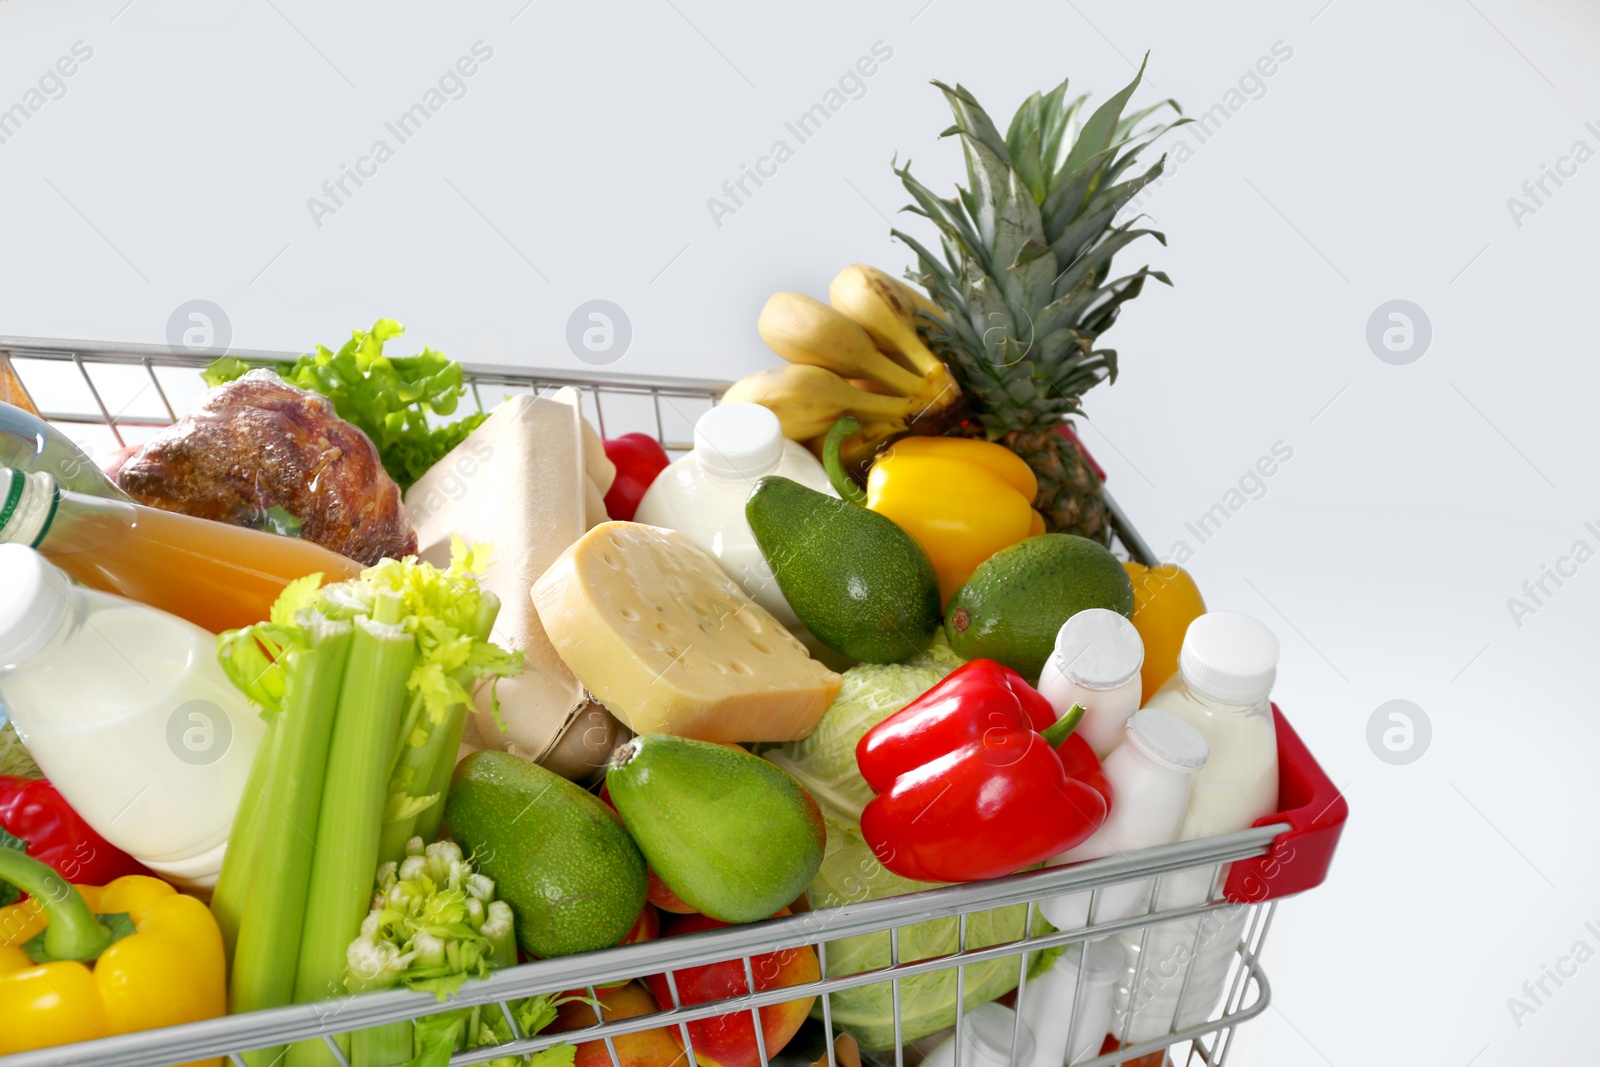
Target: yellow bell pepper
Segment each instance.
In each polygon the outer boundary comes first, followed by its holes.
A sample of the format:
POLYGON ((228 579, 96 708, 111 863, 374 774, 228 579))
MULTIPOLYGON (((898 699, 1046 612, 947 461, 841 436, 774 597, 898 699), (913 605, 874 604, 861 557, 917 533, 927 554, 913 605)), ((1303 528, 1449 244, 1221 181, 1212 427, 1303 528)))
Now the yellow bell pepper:
MULTIPOLYGON (((894 521, 925 550, 939 579, 942 604, 947 602, 980 564, 1002 548, 1045 531, 1043 517, 1031 507, 1038 491, 1037 479, 1024 460, 1002 445, 976 439, 915 436, 900 438, 875 460, 868 474, 864 497, 835 461, 827 460, 830 476, 840 494, 894 521)), ((829 440, 846 436, 851 420, 841 420, 829 440)))
POLYGON ((1123 565, 1133 586, 1135 606, 1132 622, 1142 640, 1145 654, 1141 669, 1142 687, 1142 702, 1146 702, 1177 670, 1179 653, 1189 624, 1207 611, 1204 600, 1193 579, 1185 570, 1171 563, 1148 568, 1136 562, 1126 560, 1123 565))
MULTIPOLYGON (((216 1017, 226 1012, 225 967, 221 932, 205 905, 155 878, 125 875, 102 887, 69 885, 57 872, 18 851, 0 850, 0 877, 29 893, 31 899, 0 910, 0 1052, 0 1056, 216 1017), (116 941, 96 916, 127 914, 135 932, 116 941), (43 951, 24 947, 42 933, 43 951)), ((208 1059, 190 1067, 220 1065, 221 1059, 208 1059)))

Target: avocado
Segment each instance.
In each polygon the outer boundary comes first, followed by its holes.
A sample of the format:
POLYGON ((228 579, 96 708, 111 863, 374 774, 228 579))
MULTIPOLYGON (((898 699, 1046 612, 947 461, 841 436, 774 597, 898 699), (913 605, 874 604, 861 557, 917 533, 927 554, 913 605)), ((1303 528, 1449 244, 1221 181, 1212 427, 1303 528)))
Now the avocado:
POLYGON ((891 519, 779 476, 766 476, 757 481, 746 503, 746 515, 757 542, 791 608, 816 638, 844 655, 863 662, 893 664, 925 649, 939 625, 940 599, 937 576, 924 550, 891 519))
POLYGON ((444 815, 449 834, 496 885, 498 896, 512 907, 518 944, 533 957, 550 958, 616 946, 628 933, 643 909, 647 888, 645 861, 624 826, 604 804, 579 786, 527 760, 499 751, 478 751, 457 765, 444 815))
POLYGON ((1134 600, 1132 584, 1122 564, 1097 542, 1071 534, 1042 534, 1013 544, 984 561, 948 602, 945 628, 952 650, 965 659, 989 658, 1010 667, 1032 682, 1037 680, 1053 649, 1058 630, 1069 617, 1088 608, 1106 608, 1132 619, 1134 600))
POLYGON ((765 919, 800 896, 821 865, 826 833, 818 805, 793 777, 770 762, 735 747, 663 734, 640 735, 619 748, 605 778, 609 795, 654 872, 669 889, 702 915, 733 924, 765 919))

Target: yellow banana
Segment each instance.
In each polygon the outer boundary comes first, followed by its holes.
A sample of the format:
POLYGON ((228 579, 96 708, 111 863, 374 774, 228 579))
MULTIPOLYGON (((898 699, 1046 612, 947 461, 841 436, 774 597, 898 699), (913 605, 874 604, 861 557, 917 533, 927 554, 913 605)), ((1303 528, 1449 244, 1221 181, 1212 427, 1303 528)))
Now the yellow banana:
POLYGON ((867 331, 838 311, 805 295, 791 292, 779 292, 770 297, 763 309, 757 325, 761 337, 775 353, 792 363, 820 367, 845 377, 862 378, 877 382, 902 395, 909 395, 922 387, 920 378, 878 351, 867 331))
POLYGON ((883 423, 897 430, 904 430, 916 404, 912 398, 874 394, 852 386, 837 374, 824 368, 801 364, 784 364, 753 373, 733 384, 723 396, 723 401, 743 401, 761 404, 778 415, 785 437, 803 442, 824 433, 844 414, 854 415, 865 423, 883 423))
POLYGON ((833 308, 861 327, 879 348, 902 356, 918 374, 924 377, 949 373, 918 336, 914 323, 917 309, 908 286, 904 286, 882 271, 864 264, 854 264, 840 272, 830 283, 829 296, 833 308))
POLYGON ((924 312, 942 323, 949 323, 946 313, 926 295, 922 289, 903 280, 889 278, 902 294, 904 298, 910 301, 916 311, 924 312))

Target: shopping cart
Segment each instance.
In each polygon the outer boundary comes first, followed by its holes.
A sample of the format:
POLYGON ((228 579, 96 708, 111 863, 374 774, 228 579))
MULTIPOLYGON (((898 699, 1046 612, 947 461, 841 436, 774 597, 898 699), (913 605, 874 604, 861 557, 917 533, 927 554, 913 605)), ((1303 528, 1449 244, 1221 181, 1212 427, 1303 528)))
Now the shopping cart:
MULTIPOLYGON (((861 1054, 879 1067, 913 1067, 943 1035, 908 1035, 902 1019, 902 988, 933 972, 954 973, 956 1003, 966 1002, 969 968, 1015 965, 1017 1003, 1027 994, 1029 964, 1042 950, 1078 945, 1112 935, 1140 948, 1130 981, 1134 1011, 1120 1010, 1100 1053, 1073 1061, 1072 1067, 1101 1067, 1128 1062, 1158 1062, 1164 1048, 1175 1064, 1224 1064, 1240 1026, 1265 1010, 1272 994, 1260 957, 1279 900, 1323 882, 1346 818, 1347 805, 1278 709, 1274 710, 1280 761, 1280 811, 1245 831, 1077 864, 887 898, 864 899, 757 923, 521 965, 466 984, 443 1005, 433 995, 398 990, 263 1011, 5 1057, 2 1067, 163 1067, 221 1055, 242 1066, 246 1053, 306 1040, 323 1040, 343 1065, 337 1035, 466 1006, 499 1011, 515 1038, 508 1043, 457 1053, 451 1064, 476 1064, 572 1042, 602 1042, 613 1067, 633 1067, 619 1059, 615 1037, 659 1027, 675 1027, 692 1056, 690 1022, 742 1011, 752 1013, 761 1067, 820 1063, 840 1067, 834 996, 872 985, 888 989, 883 1048, 861 1054), (589 1029, 526 1035, 512 1007, 524 998, 599 987, 665 972, 671 1001, 655 1014, 603 1022, 598 1009, 589 1029), (1106 888, 1139 881, 1152 887, 1149 900, 1161 900, 1163 882, 1200 871, 1210 877, 1209 901, 1058 932, 1038 921, 1037 903, 1056 894, 1089 893, 1091 911, 1106 888), (821 980, 683 1007, 672 971, 740 959, 748 989, 757 989, 752 958, 811 945, 820 959, 821 980), (1179 982, 1172 1024, 1160 1036, 1130 1041, 1153 934, 1185 919, 1196 933, 1179 982), (1221 928, 1229 939, 1224 997, 1196 1023, 1185 1001, 1207 931, 1221 928), (814 997, 813 1022, 778 1055, 768 1056, 758 1015, 760 1007, 814 997), (829 949, 863 937, 887 940, 887 963, 859 974, 829 967, 829 949), (954 920, 957 937, 950 950, 927 959, 901 945, 905 931, 936 920, 954 920), (1016 909, 1016 937, 998 944, 969 944, 969 922, 990 922, 999 909, 1016 909)), ((32 407, 94 452, 137 443, 174 419, 203 388, 197 373, 211 358, 162 347, 0 337, 0 400, 32 407)), ((694 420, 716 402, 727 383, 707 380, 467 366, 472 396, 485 409, 506 395, 575 387, 603 436, 635 431, 651 433, 674 453, 688 450, 694 420)), ((1110 505, 1117 550, 1128 558, 1151 565, 1155 558, 1119 509, 1110 505)), ((965 1015, 954 1018, 956 1067, 963 1065, 965 1015)), ((292 360, 287 353, 232 351, 250 362, 292 360)), ((1058 1006, 1077 1025, 1087 984, 1080 982, 1075 1002, 1058 1006)), ((1019 1067, 1024 1034, 1013 1027, 1009 1061, 1019 1067)))

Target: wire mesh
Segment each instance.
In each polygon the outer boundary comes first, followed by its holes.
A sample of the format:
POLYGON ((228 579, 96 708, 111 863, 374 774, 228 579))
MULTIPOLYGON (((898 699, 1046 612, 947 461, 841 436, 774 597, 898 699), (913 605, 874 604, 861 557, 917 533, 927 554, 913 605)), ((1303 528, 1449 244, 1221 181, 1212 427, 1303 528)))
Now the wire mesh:
MULTIPOLYGON (((75 439, 88 454, 96 455, 140 443, 175 420, 205 389, 199 374, 212 358, 173 351, 166 346, 8 337, 0 336, 0 400, 32 407, 75 439)), ((463 364, 471 404, 485 412, 512 393, 544 394, 567 386, 579 391, 585 414, 604 437, 639 432, 655 437, 670 453, 681 454, 692 448, 693 423, 719 399, 729 382, 717 380, 463 364)), ((1125 557, 1153 566, 1156 558, 1112 498, 1107 494, 1116 550, 1125 557)), ((228 354, 248 362, 285 363, 295 360, 295 352, 236 350, 228 354)))
MULTIPOLYGON (((458 1052, 450 1063, 462 1065, 528 1055, 568 1042, 597 1042, 613 1067, 636 1067, 619 1050, 617 1038, 661 1028, 674 1035, 693 1064, 696 1022, 747 1013, 759 1064, 842 1066, 834 1041, 850 1027, 838 1025, 835 996, 888 984, 890 1040, 860 1053, 868 1067, 917 1067, 950 1038, 953 1067, 970 1067, 962 1049, 971 1024, 951 1007, 946 1024, 928 1034, 907 1029, 904 989, 924 976, 953 971, 955 1003, 972 1009, 969 968, 998 962, 1015 968, 1016 981, 1004 998, 1020 1004, 1040 954, 1078 946, 1107 937, 1149 944, 1154 929, 1188 919, 1196 924, 1172 1022, 1160 1035, 1071 1062, 1070 1067, 1098 1067, 1137 1062, 1170 1048, 1173 1062, 1223 1064, 1239 1025, 1265 1010, 1271 994, 1259 957, 1276 904, 1219 904, 1226 863, 1263 854, 1285 826, 1275 825, 1093 861, 803 913, 772 920, 522 965, 467 984, 443 1004, 431 995, 400 990, 252 1013, 6 1057, 3 1067, 163 1067, 216 1056, 243 1065, 248 1053, 305 1040, 326 1042, 343 1064, 342 1034, 467 1006, 500 1013, 512 1038, 503 1044, 458 1052), (654 1014, 612 1019, 594 1005, 592 1026, 563 1032, 525 1033, 516 1010, 527 998, 579 990, 597 1001, 596 990, 659 973, 669 994, 654 1014), (1197 1023, 1183 1024, 1206 917, 1242 907, 1246 926, 1228 953, 1227 995, 1197 1023), (1088 893, 1091 917, 1103 888, 1154 881, 1147 913, 1062 931, 1036 921, 1036 904, 1049 896, 1088 893), (809 1014, 824 1048, 806 1059, 768 1049, 762 1007, 811 1000, 809 1014), (728 997, 686 1005, 678 978, 686 969, 733 962, 741 981, 728 997), (1161 879, 1177 871, 1212 871, 1209 901, 1158 911, 1161 879), (762 957, 788 951, 815 952, 821 978, 779 987, 763 981, 762 957), (1018 938, 974 947, 968 935, 972 918, 1016 906, 1026 910, 1018 938), (906 952, 903 931, 937 920, 957 922, 955 951, 925 958, 906 952), (858 972, 843 971, 838 948, 851 938, 886 937, 888 965, 858 972)), ((94 452, 139 442, 172 421, 204 390, 198 373, 209 361, 160 347, 0 338, 0 399, 31 405, 94 452)), ((691 447, 693 421, 719 399, 726 382, 468 365, 465 376, 475 405, 492 409, 500 393, 579 389, 589 416, 603 434, 646 432, 676 453, 691 447)), ((1113 526, 1122 555, 1151 564, 1148 548, 1112 502, 1113 526)), ((1009 1059, 1015 1067, 1067 1067, 1067 1063, 1017 1062, 1025 1025, 1019 1012, 1010 1032, 1009 1059)), ((1071 1003, 1056 1006, 1078 1022, 1086 984, 1080 980, 1071 1003)), ((294 358, 288 353, 235 352, 247 361, 280 362, 294 358)), ((1137 990, 1143 953, 1126 979, 1137 990)), ((1079 1036, 1068 1028, 1068 1049, 1079 1036)))

